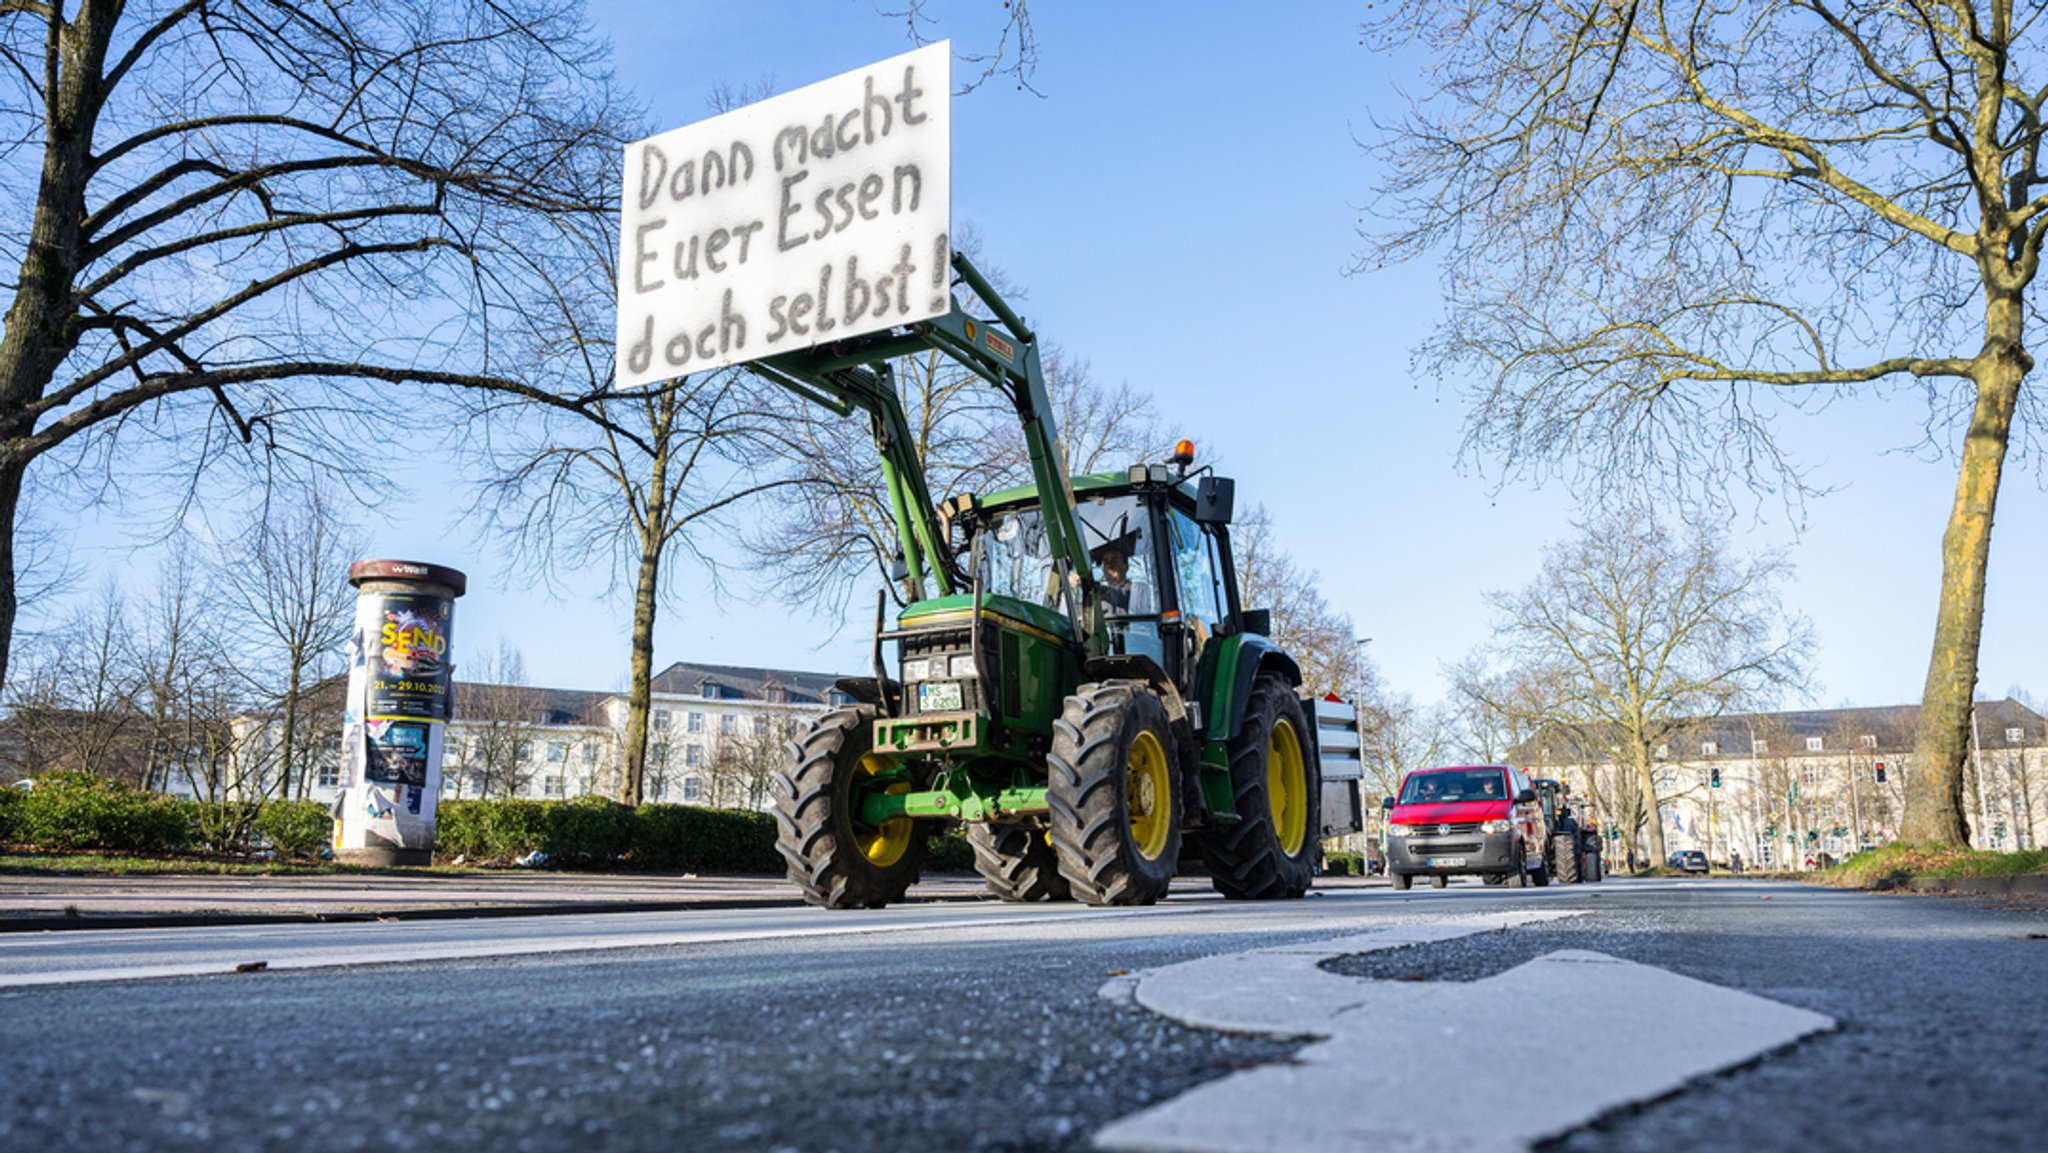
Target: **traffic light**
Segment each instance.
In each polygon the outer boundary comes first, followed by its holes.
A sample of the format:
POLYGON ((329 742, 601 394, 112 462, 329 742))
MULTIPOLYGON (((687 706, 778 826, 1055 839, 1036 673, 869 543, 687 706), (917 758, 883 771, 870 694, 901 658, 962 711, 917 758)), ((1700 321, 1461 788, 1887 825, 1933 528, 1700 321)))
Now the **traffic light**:
POLYGON ((1717 767, 1710 768, 1710 786, 1714 788, 1718 788, 1722 786, 1721 770, 1717 767))
POLYGON ((1879 784, 1884 784, 1887 780, 1887 768, 1886 763, 1880 760, 1875 762, 1874 771, 1875 782, 1879 784))

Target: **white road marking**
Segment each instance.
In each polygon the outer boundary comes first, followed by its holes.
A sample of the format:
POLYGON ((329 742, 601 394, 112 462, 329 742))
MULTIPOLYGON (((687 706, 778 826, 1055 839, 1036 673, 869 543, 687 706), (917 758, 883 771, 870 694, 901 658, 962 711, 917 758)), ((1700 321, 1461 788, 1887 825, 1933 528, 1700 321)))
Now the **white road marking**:
POLYGON ((1531 912, 1416 925, 1306 946, 1206 958, 1139 974, 1104 989, 1183 1023, 1223 1030, 1324 1039, 1301 1050, 1294 1062, 1240 1072, 1113 1123, 1095 1135, 1096 1148, 1135 1153, 1334 1153, 1395 1148, 1407 1153, 1513 1153, 1571 1131, 1621 1106, 1660 1097, 1703 1075, 1737 1065, 1835 1025, 1833 1018, 1588 950, 1557 952, 1476 983, 1414 983, 1346 978, 1316 967, 1330 958, 1573 914, 1531 912))

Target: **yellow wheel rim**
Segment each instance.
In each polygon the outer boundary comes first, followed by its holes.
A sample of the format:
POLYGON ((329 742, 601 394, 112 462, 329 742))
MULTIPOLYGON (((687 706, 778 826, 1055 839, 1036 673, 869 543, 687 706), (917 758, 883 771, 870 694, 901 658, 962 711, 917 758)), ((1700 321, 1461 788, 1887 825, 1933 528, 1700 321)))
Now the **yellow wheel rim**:
POLYGON ((1267 795, 1275 834, 1283 853, 1289 856, 1299 853, 1307 837, 1307 784, 1301 743, 1291 724, 1284 720, 1276 720, 1270 734, 1267 756, 1267 795))
POLYGON ((1149 731, 1140 731, 1132 743, 1127 764, 1127 805, 1132 839, 1139 854, 1147 860, 1157 860, 1165 851, 1172 825, 1171 782, 1166 755, 1157 737, 1149 731))
MULTIPOLYGON (((913 832, 913 820, 908 816, 889 819, 878 827, 855 826, 855 847, 870 864, 884 869, 901 861, 909 849, 913 832)), ((872 753, 862 757, 856 767, 848 801, 850 811, 858 813, 861 796, 873 789, 872 778, 895 767, 890 759, 872 753)), ((880 789, 886 796, 911 792, 910 782, 898 780, 880 789)))

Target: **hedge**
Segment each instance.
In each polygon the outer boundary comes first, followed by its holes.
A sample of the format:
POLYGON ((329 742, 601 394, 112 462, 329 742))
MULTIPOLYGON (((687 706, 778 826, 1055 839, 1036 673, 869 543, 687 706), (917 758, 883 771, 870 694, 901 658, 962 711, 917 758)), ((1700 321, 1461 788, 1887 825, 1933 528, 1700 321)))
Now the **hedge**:
POLYGON ((149 853, 173 852, 187 847, 197 835, 191 804, 75 772, 55 772, 36 777, 33 790, 7 790, 18 794, 10 801, 5 839, 46 850, 62 852, 93 849, 149 853))
POLYGON ((301 800, 297 801, 273 801, 264 805, 255 820, 255 828, 269 846, 284 855, 314 855, 331 843, 333 823, 330 806, 322 802, 301 800))
MULTIPOLYGON (((438 806, 436 851, 439 858, 508 863, 538 850, 552 867, 619 867, 666 871, 780 874, 785 866, 775 847, 776 823, 768 813, 649 803, 633 809, 604 798, 588 797, 570 801, 448 800, 438 806)), ((314 854, 331 842, 332 823, 327 804, 311 801, 219 806, 161 796, 77 773, 50 773, 38 778, 34 789, 0 788, 0 841, 56 852, 84 850, 155 854, 189 850, 244 851, 264 844, 287 855, 314 854)), ((964 872, 973 869, 973 855, 962 833, 952 830, 932 835, 924 868, 933 872, 964 872)))

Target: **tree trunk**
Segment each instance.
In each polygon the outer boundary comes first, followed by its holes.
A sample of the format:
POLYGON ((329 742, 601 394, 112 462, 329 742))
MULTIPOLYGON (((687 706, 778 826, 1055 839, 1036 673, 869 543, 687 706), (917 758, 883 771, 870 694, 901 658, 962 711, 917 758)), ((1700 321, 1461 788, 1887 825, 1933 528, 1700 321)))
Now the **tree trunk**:
POLYGON ((17 601, 15 533, 27 461, 18 460, 0 450, 0 690, 5 688, 18 605, 17 601))
POLYGON ((281 775, 279 799, 288 802, 292 797, 295 773, 297 769, 296 744, 300 687, 302 668, 298 653, 294 650, 282 718, 281 775))
POLYGON ((0 330, 0 534, 0 686, 5 684, 17 611, 15 531, 26 468, 37 451, 28 440, 36 430, 28 407, 42 398, 55 373, 80 339, 72 290, 85 255, 86 188, 92 172, 92 144, 104 93, 101 88, 106 52, 122 6, 101 0, 82 5, 69 25, 50 12, 45 68, 55 73, 56 85, 45 94, 44 147, 37 198, 13 297, 0 330))
POLYGON ((1955 500, 1943 541, 1943 575, 1933 648, 1921 706, 1900 839, 1945 847, 1967 847, 1970 839, 1964 792, 1972 709, 1976 687, 1988 558, 1996 499, 2021 384, 2032 362, 2020 343, 2023 301, 2016 295, 1993 295, 1987 307, 1987 340, 1976 377, 1977 402, 1965 440, 1955 500))
POLYGON ((651 505, 649 519, 641 534, 641 552, 635 589, 631 647, 629 709, 623 751, 619 801, 636 807, 644 800, 644 779, 653 664, 652 635, 657 613, 658 578, 662 544, 654 527, 661 504, 658 499, 651 505))
POLYGON ((1645 846, 1648 856, 1647 866, 1660 867, 1668 857, 1661 820, 1661 811, 1657 796, 1652 765, 1645 749, 1638 751, 1636 774, 1642 804, 1647 813, 1648 833, 1645 846))

